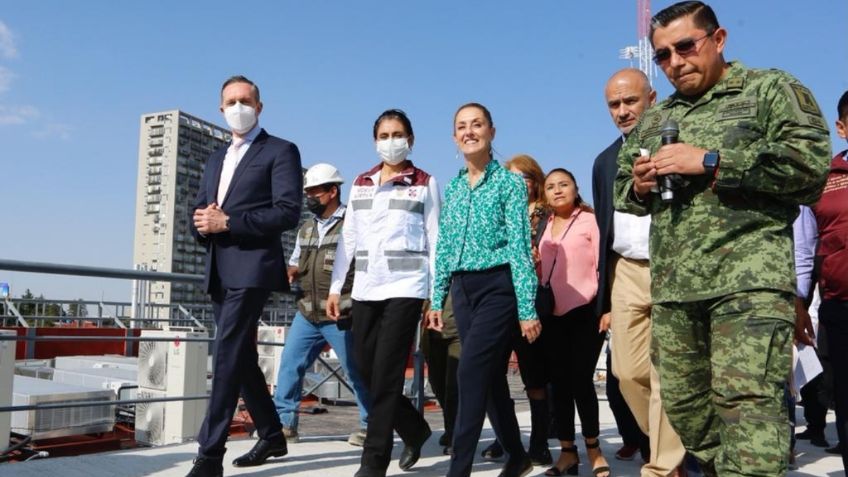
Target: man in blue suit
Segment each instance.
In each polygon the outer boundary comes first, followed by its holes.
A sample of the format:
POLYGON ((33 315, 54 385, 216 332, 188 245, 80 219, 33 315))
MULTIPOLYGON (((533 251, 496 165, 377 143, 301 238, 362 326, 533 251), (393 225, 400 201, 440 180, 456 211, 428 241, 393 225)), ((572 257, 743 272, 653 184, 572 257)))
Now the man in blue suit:
POLYGON ((302 201, 302 171, 299 151, 295 144, 270 135, 258 126, 258 117, 262 110, 258 87, 244 76, 233 76, 222 85, 220 109, 233 133, 232 144, 213 153, 207 162, 192 218, 193 233, 207 249, 205 286, 212 299, 216 326, 213 384, 206 417, 198 434, 199 452, 189 477, 223 476, 222 460, 231 421, 240 393, 256 425, 259 440, 249 452, 233 461, 234 466, 260 465, 268 458, 286 455, 287 448, 280 421, 258 362, 256 339, 258 319, 271 292, 288 290, 281 239, 281 232, 297 227, 302 201))

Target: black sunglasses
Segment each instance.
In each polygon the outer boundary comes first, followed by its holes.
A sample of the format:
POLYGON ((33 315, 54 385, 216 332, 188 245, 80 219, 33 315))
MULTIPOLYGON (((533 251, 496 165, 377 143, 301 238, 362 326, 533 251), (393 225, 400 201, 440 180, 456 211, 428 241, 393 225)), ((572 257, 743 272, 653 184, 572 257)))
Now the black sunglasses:
POLYGON ((663 48, 656 50, 653 56, 653 61, 657 64, 663 63, 667 61, 671 58, 672 48, 679 56, 684 57, 696 53, 697 43, 711 36, 715 32, 711 32, 698 39, 686 38, 674 43, 671 48, 663 48))

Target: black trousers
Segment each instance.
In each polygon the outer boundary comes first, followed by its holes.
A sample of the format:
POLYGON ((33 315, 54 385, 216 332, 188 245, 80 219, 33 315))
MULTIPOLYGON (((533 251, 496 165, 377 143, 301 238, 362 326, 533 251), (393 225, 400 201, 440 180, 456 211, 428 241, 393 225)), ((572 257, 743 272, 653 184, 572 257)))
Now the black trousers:
POLYGON ((453 439, 453 452, 447 477, 469 476, 487 411, 499 440, 511 458, 520 458, 526 455, 522 442, 506 378, 507 365, 514 337, 518 333, 517 304, 509 266, 500 266, 495 268, 478 272, 463 272, 454 274, 451 286, 451 294, 454 312, 461 342, 461 351, 458 370, 459 404, 453 439))
POLYGON ((360 464, 367 469, 384 470, 389 466, 393 444, 393 428, 405 443, 415 443, 420 439, 427 425, 422 416, 403 393, 403 388, 406 366, 422 312, 423 299, 393 298, 380 301, 353 301, 351 313, 352 317, 353 349, 354 359, 372 400, 368 420, 367 432, 360 464))
POLYGON ((641 453, 646 456, 650 454, 650 446, 649 437, 643 433, 639 427, 637 422, 620 391, 618 378, 614 374, 612 370, 611 352, 607 352, 606 363, 607 370, 606 387, 606 394, 609 406, 613 414, 619 434, 622 438, 623 444, 639 448, 641 453))
POLYGON ((550 377, 553 389, 553 398, 557 427, 557 438, 562 441, 573 441, 575 436, 575 403, 579 414, 583 436, 587 438, 595 438, 599 436, 599 415, 598 400, 593 381, 595 369, 606 334, 598 332, 598 319, 595 315, 591 303, 574 309, 562 316, 543 317, 541 339, 548 360, 550 377))
POLYGON ((832 368, 834 391, 836 423, 839 440, 842 444, 842 454, 843 468, 848 471, 848 454, 845 453, 848 446, 848 301, 832 300, 822 300, 819 310, 819 319, 826 329, 826 335, 829 358, 832 368))
POLYGON ((518 333, 517 333, 513 343, 513 349, 517 356, 520 375, 526 390, 535 389, 545 389, 549 382, 548 364, 544 350, 539 340, 530 343, 518 333))
POLYGON ((445 433, 449 441, 452 439, 458 404, 457 377, 457 372, 461 347, 458 337, 445 337, 442 333, 427 329, 422 339, 422 347, 428 368, 428 376, 431 387, 442 409, 445 433))
POLYGON ((263 289, 217 289, 212 292, 213 311, 217 329, 214 344, 212 389, 205 418, 198 435, 201 456, 216 458, 223 456, 230 426, 240 392, 253 420, 260 438, 271 440, 283 439, 282 427, 263 374, 259 367, 256 341, 258 320, 271 291, 263 289))
POLYGON ((820 387, 823 380, 823 375, 819 374, 801 388, 800 393, 802 401, 803 413, 806 423, 806 428, 813 433, 823 433, 826 426, 826 422, 827 406, 821 402, 820 395, 820 387))

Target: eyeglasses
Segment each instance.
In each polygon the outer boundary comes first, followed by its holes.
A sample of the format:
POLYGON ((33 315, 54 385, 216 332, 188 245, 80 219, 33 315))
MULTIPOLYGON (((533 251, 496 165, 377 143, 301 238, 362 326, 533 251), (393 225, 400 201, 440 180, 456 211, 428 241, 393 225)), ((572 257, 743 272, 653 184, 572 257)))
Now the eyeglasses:
POLYGON ((668 61, 671 57, 672 49, 681 57, 689 56, 697 52, 697 43, 711 36, 715 32, 711 32, 702 37, 697 39, 687 38, 681 40, 673 44, 671 48, 663 48, 656 50, 653 56, 653 60, 657 65, 668 61))

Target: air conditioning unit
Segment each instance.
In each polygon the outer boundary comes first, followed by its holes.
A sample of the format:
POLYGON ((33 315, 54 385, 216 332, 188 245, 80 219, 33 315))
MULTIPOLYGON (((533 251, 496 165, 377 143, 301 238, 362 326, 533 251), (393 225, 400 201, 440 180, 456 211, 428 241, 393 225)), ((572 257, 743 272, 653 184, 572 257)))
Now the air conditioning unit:
MULTIPOLYGON (((137 442, 153 445, 159 445, 166 441, 165 432, 165 403, 142 403, 136 404, 135 411, 135 438, 137 442)), ((143 390, 137 393, 138 398, 141 399, 164 397, 165 393, 161 391, 143 390)))
POLYGON ((101 368, 116 368, 128 370, 137 371, 138 367, 138 359, 135 357, 131 357, 116 355, 82 355, 78 356, 57 356, 54 360, 54 368, 59 369, 101 368))
MULTIPOLYGON (((11 431, 31 436, 34 440, 74 435, 106 432, 111 431, 114 425, 115 413, 114 405, 103 405, 72 408, 40 409, 13 412, 11 418, 11 431)), ((13 399, 12 405, 19 406, 63 402, 88 401, 101 401, 105 403, 114 401, 114 392, 110 390, 101 390, 75 385, 22 376, 14 376, 12 389, 13 399)))
POLYGON ((118 399, 134 399, 136 395, 137 375, 135 371, 117 368, 98 368, 84 369, 57 369, 53 370, 52 381, 78 385, 100 389, 111 389, 116 395, 118 399))
POLYGON ((55 369, 51 367, 39 366, 24 366, 16 365, 14 374, 17 375, 41 379, 51 380, 55 369))
MULTIPOLYGON (((272 393, 276 385, 276 380, 281 360, 283 346, 270 344, 257 344, 259 366, 265 377, 266 383, 271 387, 272 393)), ((285 326, 258 326, 257 342, 276 343, 283 344, 285 341, 285 326)))
MULTIPOLYGON (((257 341, 260 342, 276 343, 283 344, 285 341, 285 331, 286 327, 282 326, 258 326, 257 341)), ((257 347, 258 354, 261 356, 271 356, 280 355, 282 350, 282 346, 276 345, 268 345, 258 344, 257 347)))
POLYGON ((271 356, 259 356, 258 361, 259 366, 265 378, 266 383, 270 386, 272 391, 276 386, 276 379, 281 361, 280 356, 275 357, 271 356))
MULTIPOLYGON (((15 370, 15 359, 16 341, 0 341, 0 406, 8 406, 12 405, 13 397, 13 382, 15 370)), ((11 412, 0 413, 0 450, 8 448, 9 444, 11 417, 11 412)), ((0 335, 5 336, 15 336, 16 332, 12 330, 0 330, 0 335)))
MULTIPOLYGON (((141 341, 139 346, 138 369, 138 397, 144 395, 149 397, 164 396, 170 397, 206 395, 206 364, 208 353, 208 344, 204 342, 185 342, 185 338, 207 338, 206 332, 143 330, 140 337, 166 337, 172 341, 141 341)), ((153 445, 160 445, 183 442, 194 438, 204 418, 207 404, 206 400, 191 400, 141 405, 136 406, 136 441, 153 445), (162 432, 154 432, 158 425, 153 417, 163 415, 162 432)))

